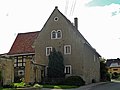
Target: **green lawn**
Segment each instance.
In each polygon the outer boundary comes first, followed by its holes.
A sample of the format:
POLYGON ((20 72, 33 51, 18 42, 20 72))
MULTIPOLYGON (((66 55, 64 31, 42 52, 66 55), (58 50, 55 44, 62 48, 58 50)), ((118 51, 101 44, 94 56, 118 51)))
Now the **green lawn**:
MULTIPOLYGON (((58 89, 67 89, 78 88, 80 86, 76 86, 62 85, 43 85, 35 84, 34 86, 30 86, 30 87, 41 88, 45 88, 58 89)), ((17 89, 17 87, 20 87, 18 88, 23 87, 23 88, 27 86, 24 86, 24 83, 14 83, 14 85, 17 89)), ((0 88, 0 90, 17 90, 14 88, 0 88)))
POLYGON ((17 89, 11 88, 0 88, 0 90, 15 90, 17 89))

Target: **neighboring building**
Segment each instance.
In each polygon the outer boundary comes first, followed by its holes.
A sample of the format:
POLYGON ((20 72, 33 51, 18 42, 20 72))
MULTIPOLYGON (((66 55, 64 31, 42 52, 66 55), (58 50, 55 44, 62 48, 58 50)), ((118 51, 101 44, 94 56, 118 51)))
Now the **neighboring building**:
POLYGON ((20 80, 21 78, 25 78, 25 83, 41 82, 43 78, 47 76, 48 57, 50 55, 50 51, 54 48, 62 53, 64 58, 65 69, 66 77, 71 76, 80 76, 85 80, 86 84, 91 83, 93 79, 97 82, 99 82, 100 78, 100 57, 101 57, 97 52, 88 42, 78 30, 78 21, 76 17, 74 20, 74 25, 59 11, 57 7, 56 6, 54 10, 47 21, 43 27, 41 31, 37 32, 21 33, 18 34, 8 54, 10 57, 14 58, 14 81, 16 82, 20 80))
POLYGON ((120 59, 118 58, 116 59, 107 59, 106 63, 108 70, 109 73, 120 73, 120 59))
MULTIPOLYGON (((39 33, 39 31, 35 32, 23 33, 19 33, 16 38, 9 52, 8 51, 8 55, 14 59, 14 82, 18 82, 21 80, 19 79, 25 78, 25 67, 27 59, 29 61, 35 60, 34 59, 35 51, 32 47, 33 42, 34 42, 37 37, 39 33)), ((26 72, 27 74, 27 71, 26 72)))

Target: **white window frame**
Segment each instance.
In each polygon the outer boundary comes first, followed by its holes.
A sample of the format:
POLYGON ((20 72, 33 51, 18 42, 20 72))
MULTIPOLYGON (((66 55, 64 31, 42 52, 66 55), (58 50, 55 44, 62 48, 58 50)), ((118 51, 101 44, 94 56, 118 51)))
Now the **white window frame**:
POLYGON ((51 32, 51 39, 61 39, 62 38, 62 31, 60 30, 54 30, 51 32), (58 32, 60 31, 60 35, 61 37, 58 37, 58 32), (53 33, 55 33, 55 38, 53 38, 53 33))
POLYGON ((64 48, 64 54, 71 54, 71 45, 65 45, 64 48), (70 47, 70 52, 67 52, 66 48, 69 47, 70 47))
POLYGON ((71 75, 72 73, 72 66, 70 65, 65 65, 65 68, 64 73, 67 75, 71 75), (68 73, 67 70, 65 69, 70 68, 70 71, 68 73))
POLYGON ((54 21, 58 21, 60 19, 58 17, 54 17, 54 21))
POLYGON ((50 52, 52 51, 52 47, 46 47, 46 56, 49 56, 50 55, 50 52), (48 49, 51 49, 51 51, 47 51, 48 49), (49 52, 49 53, 48 53, 49 52))
POLYGON ((51 33, 51 39, 56 39, 57 35, 56 37, 56 31, 54 29, 51 33), (55 32, 55 38, 53 38, 53 32, 55 32))
POLYGON ((60 30, 57 30, 56 34, 57 32, 56 36, 57 34, 57 39, 61 39, 62 37, 62 31, 60 30), (60 37, 58 37, 58 32, 60 31, 60 37))

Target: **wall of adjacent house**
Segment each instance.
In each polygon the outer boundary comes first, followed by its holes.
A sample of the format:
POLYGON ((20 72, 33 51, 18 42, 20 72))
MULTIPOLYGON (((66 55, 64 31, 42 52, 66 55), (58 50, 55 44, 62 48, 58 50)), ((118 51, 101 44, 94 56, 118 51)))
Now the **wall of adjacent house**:
POLYGON ((97 82, 99 82, 100 78, 100 60, 99 56, 96 52, 95 53, 93 49, 92 51, 92 49, 89 45, 85 44, 84 47, 84 52, 85 50, 84 55, 84 79, 88 81, 88 83, 91 83, 93 79, 94 80, 97 82))
POLYGON ((120 73, 120 67, 110 67, 109 69, 108 67, 108 72, 111 73, 116 73, 114 72, 119 73, 120 73))
POLYGON ((3 81, 3 85, 8 85, 12 83, 13 81, 14 83, 14 63, 12 59, 6 58, 0 58, 0 69, 2 72, 3 81))

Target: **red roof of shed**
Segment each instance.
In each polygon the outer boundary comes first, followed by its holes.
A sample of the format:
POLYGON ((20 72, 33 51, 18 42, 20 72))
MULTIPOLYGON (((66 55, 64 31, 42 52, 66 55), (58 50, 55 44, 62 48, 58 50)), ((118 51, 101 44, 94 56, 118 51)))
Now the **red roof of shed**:
POLYGON ((23 33, 19 33, 16 38, 9 52, 7 53, 11 55, 18 54, 32 53, 36 52, 35 51, 32 47, 32 45, 37 37, 40 31, 36 31, 38 32, 33 32, 23 33))

